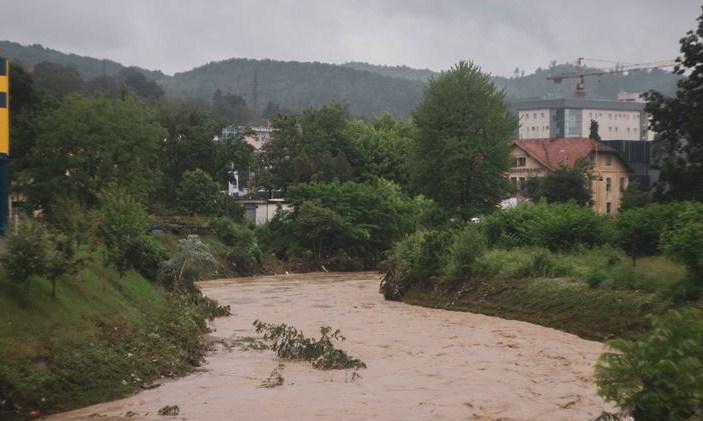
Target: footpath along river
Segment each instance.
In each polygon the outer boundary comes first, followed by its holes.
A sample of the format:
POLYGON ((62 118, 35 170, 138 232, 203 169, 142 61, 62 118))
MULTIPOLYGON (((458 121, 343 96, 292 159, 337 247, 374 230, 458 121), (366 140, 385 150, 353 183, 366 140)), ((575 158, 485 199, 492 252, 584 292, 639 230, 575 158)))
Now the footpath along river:
POLYGON ((383 420, 589 420, 612 408, 597 396, 593 378, 594 364, 604 345, 555 330, 527 323, 469 313, 438 310, 385 301, 378 291, 378 273, 358 273, 322 273, 256 277, 202 282, 201 287, 206 295, 232 307, 232 316, 214 320, 212 336, 229 339, 255 335, 252 322, 256 320, 293 325, 309 336, 319 336, 319 326, 327 325, 340 329, 347 340, 338 346, 365 362, 369 368, 359 370, 360 378, 345 370, 326 371, 314 369, 309 363, 282 361, 270 351, 264 351, 221 348, 209 355, 203 367, 194 373, 131 397, 53 416, 51 420, 383 420), (282 362, 283 386, 263 389, 261 383, 282 362), (167 405, 179 405, 180 415, 173 417, 160 416, 157 411, 167 405))

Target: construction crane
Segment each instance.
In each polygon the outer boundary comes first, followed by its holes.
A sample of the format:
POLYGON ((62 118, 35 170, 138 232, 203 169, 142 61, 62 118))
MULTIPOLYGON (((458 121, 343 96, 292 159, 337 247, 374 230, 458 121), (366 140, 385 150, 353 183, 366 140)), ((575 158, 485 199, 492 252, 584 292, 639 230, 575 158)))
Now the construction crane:
POLYGON ((586 97, 585 82, 585 77, 624 73, 632 71, 644 70, 658 68, 674 67, 677 63, 673 60, 667 60, 645 63, 625 64, 617 63, 614 67, 610 68, 588 70, 584 70, 583 60, 596 61, 602 61, 607 62, 607 60, 589 59, 579 57, 575 65, 576 71, 549 76, 546 80, 551 80, 556 83, 560 83, 565 79, 576 79, 575 97, 586 97))

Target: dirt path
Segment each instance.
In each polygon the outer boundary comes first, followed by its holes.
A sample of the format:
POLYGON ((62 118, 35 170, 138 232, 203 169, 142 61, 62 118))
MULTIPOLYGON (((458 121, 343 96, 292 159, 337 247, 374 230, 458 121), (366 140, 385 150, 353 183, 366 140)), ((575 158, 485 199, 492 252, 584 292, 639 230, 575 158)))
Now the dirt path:
POLYGON ((378 275, 373 273, 314 274, 251 278, 208 282, 202 286, 207 295, 232 307, 233 316, 216 320, 214 336, 225 337, 253 335, 252 321, 284 322, 302 329, 309 336, 317 335, 319 326, 326 325, 341 329, 347 339, 341 347, 366 362, 369 368, 359 371, 361 378, 352 379, 351 372, 315 370, 308 363, 286 362, 282 373, 285 381, 282 386, 269 389, 260 387, 261 383, 280 362, 270 351, 221 350, 208 357, 204 370, 126 399, 94 406, 52 417, 56 420, 102 419, 267 420, 288 419, 353 420, 467 419, 498 420, 588 420, 611 408, 597 397, 592 377, 594 361, 603 349, 601 344, 551 329, 530 324, 474 314, 430 309, 385 301, 378 292, 378 275), (179 405, 179 417, 160 417, 157 410, 166 405, 179 405))

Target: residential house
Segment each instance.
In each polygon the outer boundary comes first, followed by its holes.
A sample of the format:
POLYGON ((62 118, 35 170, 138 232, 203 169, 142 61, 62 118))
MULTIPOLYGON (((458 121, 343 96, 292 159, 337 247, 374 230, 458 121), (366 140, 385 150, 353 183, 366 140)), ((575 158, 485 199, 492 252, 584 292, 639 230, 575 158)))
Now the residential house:
POLYGON ((623 194, 629 181, 629 168, 615 149, 603 143, 587 138, 556 138, 552 139, 520 139, 513 142, 510 154, 513 165, 509 172, 509 178, 519 191, 524 190, 529 177, 542 177, 562 166, 571 167, 579 160, 586 159, 591 163, 593 177, 591 183, 593 209, 600 214, 616 215, 621 204, 623 194))

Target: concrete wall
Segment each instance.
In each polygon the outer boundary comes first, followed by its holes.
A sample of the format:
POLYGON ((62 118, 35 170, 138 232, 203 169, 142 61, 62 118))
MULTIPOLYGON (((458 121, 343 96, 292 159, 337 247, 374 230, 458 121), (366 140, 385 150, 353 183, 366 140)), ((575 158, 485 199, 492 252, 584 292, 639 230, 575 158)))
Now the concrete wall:
POLYGON ((535 109, 537 110, 521 111, 518 114, 519 122, 518 139, 533 139, 550 138, 550 109, 535 109))
POLYGON ((600 153, 592 157, 594 178, 591 183, 593 206, 594 210, 601 214, 617 215, 622 202, 622 197, 629 181, 627 169, 614 153, 600 153), (608 180, 610 180, 610 189, 608 189, 608 180), (608 211, 608 204, 610 204, 610 211, 608 211))
POLYGON ((641 140, 647 134, 642 132, 641 112, 634 111, 583 109, 583 137, 588 137, 590 129, 590 121, 593 120, 597 121, 599 125, 599 134, 602 140, 641 140))

